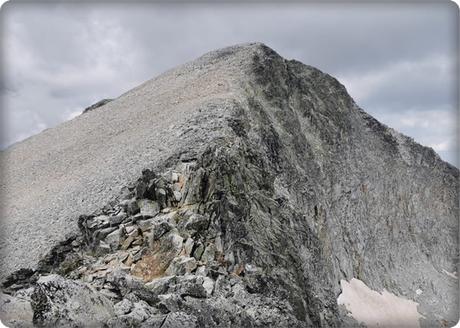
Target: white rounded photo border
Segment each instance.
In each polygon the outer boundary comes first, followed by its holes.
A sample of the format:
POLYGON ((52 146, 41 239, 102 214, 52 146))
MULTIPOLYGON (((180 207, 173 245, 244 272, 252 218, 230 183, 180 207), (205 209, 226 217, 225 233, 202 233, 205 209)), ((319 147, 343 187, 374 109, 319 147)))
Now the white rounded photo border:
MULTIPOLYGON (((5 3, 12 1, 15 1, 13 0, 0 0, 0 7, 2 8, 5 3)), ((457 4, 457 5, 460 9, 460 0, 449 0, 457 4)), ((3 324, 0 320, 0 328, 8 328, 7 326, 3 325, 3 324)), ((453 327, 454 328, 460 328, 460 321, 453 327)), ((378 0, 369 0, 369 2, 378 2, 378 0)), ((413 1, 416 2, 417 0, 413 1)), ((386 0, 381 0, 384 1, 386 0)), ((308 2, 307 0, 306 2, 308 2)), ((460 90, 459 91, 460 93, 460 90)), ((460 312, 460 309, 459 310, 460 312)))

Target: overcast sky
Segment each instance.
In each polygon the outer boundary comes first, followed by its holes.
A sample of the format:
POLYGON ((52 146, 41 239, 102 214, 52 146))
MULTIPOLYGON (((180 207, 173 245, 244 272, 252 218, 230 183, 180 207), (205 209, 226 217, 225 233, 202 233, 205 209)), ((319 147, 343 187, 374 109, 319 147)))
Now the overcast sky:
POLYGON ((417 141, 433 148, 446 160, 456 165, 456 89, 457 77, 455 73, 457 8, 452 3, 437 1, 431 4, 269 4, 247 5, 242 4, 222 5, 198 4, 108 4, 9 4, 1 11, 2 43, 2 129, 1 148, 74 117, 85 108, 103 98, 113 98, 166 70, 214 49, 238 43, 256 41, 264 42, 286 58, 295 59, 316 67, 338 78, 345 86, 358 105, 384 123, 412 137, 417 141))

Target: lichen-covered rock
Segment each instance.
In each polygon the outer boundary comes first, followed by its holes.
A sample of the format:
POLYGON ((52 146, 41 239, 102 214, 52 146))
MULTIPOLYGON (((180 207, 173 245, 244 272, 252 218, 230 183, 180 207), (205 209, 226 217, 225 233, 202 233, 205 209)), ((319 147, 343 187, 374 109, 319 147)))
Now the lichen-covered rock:
POLYGON ((193 235, 197 233, 201 232, 207 228, 209 224, 209 218, 203 215, 202 215, 195 213, 187 213, 184 218, 182 224, 183 228, 188 231, 193 235))
POLYGON ((58 275, 48 275, 40 278, 31 296, 31 304, 33 311, 33 324, 38 326, 81 327, 95 327, 102 326, 109 319, 114 316, 113 305, 107 298, 91 288, 87 285, 78 281, 68 280, 58 275))

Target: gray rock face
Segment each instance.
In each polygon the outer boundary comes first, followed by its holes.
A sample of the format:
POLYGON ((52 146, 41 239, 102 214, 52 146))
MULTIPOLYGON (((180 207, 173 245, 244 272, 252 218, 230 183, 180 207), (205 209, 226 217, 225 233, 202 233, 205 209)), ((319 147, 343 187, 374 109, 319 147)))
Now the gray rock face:
MULTIPOLYGON (((65 324, 80 325, 80 312, 62 299, 78 299, 83 309, 91 306, 91 299, 100 299, 104 313, 92 321, 95 325, 143 327, 332 327, 359 326, 337 302, 341 280, 359 279, 376 291, 386 290, 419 303, 420 324, 427 327, 451 325, 458 320, 458 295, 455 275, 458 253, 458 169, 442 161, 435 152, 388 128, 361 110, 336 79, 300 62, 285 60, 263 44, 246 44, 215 51, 148 82, 98 109, 16 145, 0 155, 6 165, 6 183, 2 190, 6 219, 2 221, 2 272, 6 297, 18 307, 26 306, 18 300, 25 290, 33 291, 30 301, 35 324, 52 325, 58 313, 65 313, 65 324), (60 289, 47 288, 43 281, 57 281, 60 289), (72 294, 75 285, 88 287, 79 294, 72 294)), ((16 320, 23 323, 27 315, 16 320)))

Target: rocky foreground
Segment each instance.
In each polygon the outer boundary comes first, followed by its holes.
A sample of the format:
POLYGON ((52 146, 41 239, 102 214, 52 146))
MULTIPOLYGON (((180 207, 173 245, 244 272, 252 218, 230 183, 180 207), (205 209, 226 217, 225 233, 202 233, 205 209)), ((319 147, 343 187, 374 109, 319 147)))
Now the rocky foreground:
POLYGON ((360 109, 336 79, 298 61, 286 60, 264 45, 255 43, 235 46, 213 52, 148 82, 118 98, 89 108, 84 115, 14 146, 0 156, 6 167, 6 181, 1 190, 9 195, 2 199, 2 273, 1 321, 11 327, 47 326, 82 327, 349 327, 394 324, 394 316, 363 317, 356 305, 366 287, 377 297, 407 305, 416 314, 398 319, 401 326, 441 327, 454 325, 458 319, 457 261, 458 257, 458 169, 442 161, 434 151, 383 125, 360 109), (362 292, 347 296, 344 289, 350 286, 362 292))

